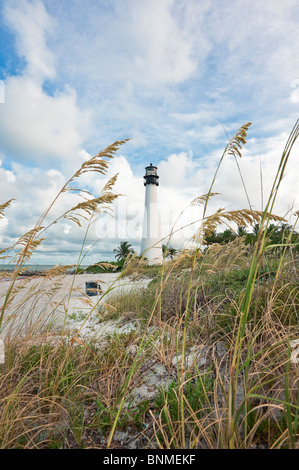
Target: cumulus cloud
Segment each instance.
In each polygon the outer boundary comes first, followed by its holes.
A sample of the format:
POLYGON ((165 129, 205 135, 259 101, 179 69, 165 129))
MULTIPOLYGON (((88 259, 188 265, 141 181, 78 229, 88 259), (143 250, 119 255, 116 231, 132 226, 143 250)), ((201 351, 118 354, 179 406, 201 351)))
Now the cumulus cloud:
MULTIPOLYGON (((6 216, 0 227, 0 238, 2 246, 11 246, 22 235, 33 228, 41 216, 50 206, 65 183, 64 175, 57 170, 52 169, 47 171, 42 169, 25 167, 18 163, 13 163, 11 172, 0 167, 1 186, 0 191, 0 200, 4 201, 12 197, 15 199, 5 212, 6 216)), ((46 239, 39 248, 34 257, 35 262, 41 262, 48 264, 50 256, 53 263, 65 262, 69 263, 76 262, 79 255, 87 226, 85 222, 81 228, 72 222, 61 218, 58 223, 51 226, 44 234, 46 239)), ((46 227, 62 215, 69 209, 82 200, 74 192, 66 192, 61 195, 51 209, 43 224, 46 227)), ((89 243, 96 242, 98 238, 91 229, 88 239, 89 243)))
MULTIPOLYGON (((190 154, 173 154, 159 164, 160 185, 158 191, 161 221, 161 235, 167 243, 170 232, 175 231, 170 241, 171 246, 182 248, 199 226, 203 208, 189 206, 193 199, 205 193, 209 187, 218 161, 216 153, 209 156, 210 166, 202 167, 199 161, 190 154), (175 184, 167 183, 167 175, 173 175, 175 184)), ((100 259, 112 259, 111 253, 121 240, 129 240, 139 253, 144 209, 145 189, 143 185, 142 174, 134 172, 126 156, 121 154, 113 159, 106 177, 101 177, 84 175, 85 182, 95 195, 99 194, 104 185, 111 176, 119 174, 114 190, 121 195, 114 204, 114 216, 102 214, 90 227, 87 240, 93 247, 85 261, 94 262, 100 259)), ((49 197, 54 198, 64 181, 63 175, 56 170, 45 171, 24 169, 19 164, 15 164, 11 173, 1 168, 1 177, 6 180, 2 189, 7 196, 16 195, 17 199, 8 211, 7 221, 2 226, 3 240, 10 241, 32 227, 49 202, 49 197), (40 202, 32 207, 33 200, 40 202)), ((36 259, 44 262, 50 255, 53 260, 71 263, 79 255, 86 226, 80 229, 68 221, 62 221, 51 228, 45 246, 40 248, 36 259)), ((208 209, 209 215, 221 207, 232 209, 249 208, 236 163, 233 158, 227 156, 224 160, 217 177, 214 188, 220 195, 211 199, 208 209)), ((256 153, 257 143, 249 140, 247 150, 239 162, 251 203, 255 209, 262 210, 262 201, 259 164, 260 155, 256 153)), ((263 175, 263 199, 265 205, 285 142, 286 135, 280 135, 267 149, 262 157, 263 175)), ((294 202, 298 204, 299 200, 295 201, 288 188, 296 186, 296 161, 290 159, 291 169, 287 173, 278 196, 275 212, 281 215, 286 214, 294 202)), ((73 205, 77 199, 74 194, 68 193, 53 207, 49 221, 57 217, 73 205)), ((292 212, 286 217, 292 223, 292 212)))
POLYGON ((42 167, 49 167, 49 165, 58 164, 64 165, 67 161, 69 166, 71 161, 77 165, 83 161, 80 153, 82 142, 86 133, 88 122, 88 113, 83 112, 77 107, 75 91, 70 88, 54 96, 50 96, 44 92, 40 85, 27 76, 10 77, 5 81, 6 91, 6 102, 0 109, 0 134, 2 149, 6 155, 16 161, 34 163, 42 167))
POLYGON ((136 45, 134 61, 139 77, 142 78, 142 83, 148 83, 153 85, 168 82, 178 83, 183 81, 190 77, 195 70, 197 65, 196 59, 193 55, 193 49, 192 38, 188 35, 184 25, 179 25, 171 11, 174 4, 173 0, 152 0, 141 3, 136 1, 131 3, 132 13, 131 22, 128 26, 128 34, 132 35, 132 39, 136 45))
MULTIPOLYGON (((251 203, 255 209, 261 209, 268 196, 283 148, 298 112, 297 87, 298 78, 295 52, 299 46, 296 21, 298 3, 292 0, 284 2, 265 0, 263 4, 242 0, 233 3, 161 0, 99 2, 92 0, 81 2, 42 0, 4 0, 3 17, 6 25, 15 36, 16 55, 24 61, 24 67, 5 78, 5 103, 0 103, 1 177, 0 200, 16 199, 1 222, 1 245, 9 244, 35 225, 37 219, 54 198, 66 179, 83 161, 117 139, 134 137, 112 161, 106 178, 93 174, 83 175, 79 184, 97 196, 108 178, 119 173, 114 192, 122 194, 114 205, 114 218, 105 214, 90 227, 87 243, 92 248, 87 260, 112 259, 112 249, 126 238, 139 250, 144 208, 144 188, 142 178, 145 166, 152 162, 158 166, 160 178, 159 195, 161 214, 162 237, 167 237, 172 228, 187 225, 201 217, 201 209, 189 205, 194 198, 207 192, 217 165, 227 141, 243 123, 252 121, 247 144, 239 163, 251 203), (261 194, 260 159, 263 173, 263 194, 261 194)), ((38 261, 73 262, 80 249, 84 232, 65 220, 50 229, 47 240, 35 257, 38 261)), ((209 202, 209 214, 221 207, 232 209, 249 207, 234 158, 226 157, 218 173, 214 190, 222 194, 209 202)), ((293 157, 280 190, 275 211, 283 216, 293 204, 298 205, 296 174, 298 167, 293 157)), ((68 193, 52 208, 51 217, 56 218, 75 203, 75 194, 68 193)), ((191 236, 196 226, 192 227, 172 238, 171 244, 179 247, 191 236)))
POLYGON ((46 45, 46 35, 53 31, 55 24, 54 20, 47 12, 42 2, 35 0, 31 2, 24 0, 21 1, 11 0, 4 5, 3 13, 7 23, 16 34, 16 39, 17 49, 20 57, 24 58, 26 62, 26 74, 37 80, 48 78, 54 78, 56 74, 54 63, 55 61, 54 56, 46 45))
MULTIPOLYGON (((68 72, 73 76, 84 75, 88 81, 94 77, 103 81, 115 82, 119 84, 128 81, 150 87, 165 83, 180 83, 190 77, 197 67, 198 57, 194 54, 193 39, 190 29, 189 14, 182 22, 182 12, 176 16, 176 2, 172 0, 145 0, 141 3, 137 0, 130 0, 124 4, 120 2, 112 2, 110 8, 104 9, 99 3, 89 2, 88 7, 77 5, 77 8, 66 9, 64 1, 54 8, 59 11, 60 23, 64 26, 57 31, 59 42, 54 45, 61 61, 62 47, 68 47, 75 42, 76 47, 66 66, 68 72), (88 24, 88 28, 82 28, 83 23, 88 24), (78 70, 77 63, 83 65, 78 70)), ((207 41, 202 37, 200 57, 204 57, 208 49, 207 41)), ((50 12, 52 3, 47 2, 50 12)))
POLYGON ((53 95, 48 94, 44 88, 45 80, 54 78, 56 73, 54 56, 47 45, 46 38, 49 33, 53 32, 54 22, 52 18, 46 11, 42 2, 36 0, 31 2, 25 0, 21 2, 9 1, 4 6, 4 16, 8 24, 15 33, 18 54, 25 59, 26 65, 21 75, 8 77, 5 81, 5 102, 0 108, 0 126, 1 150, 9 158, 15 161, 34 163, 41 167, 58 164, 65 165, 72 168, 82 162, 82 143, 86 137, 90 114, 86 111, 80 109, 78 105, 76 91, 66 83, 62 90, 56 89, 53 95))

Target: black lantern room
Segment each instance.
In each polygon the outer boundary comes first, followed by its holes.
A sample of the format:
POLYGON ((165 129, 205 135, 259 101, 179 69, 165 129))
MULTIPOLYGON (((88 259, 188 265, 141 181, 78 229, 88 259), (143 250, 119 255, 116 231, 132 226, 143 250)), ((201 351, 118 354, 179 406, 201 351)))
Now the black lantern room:
POLYGON ((159 180, 158 182, 159 177, 157 174, 157 167, 152 165, 152 163, 150 163, 150 166, 145 167, 146 173, 144 177, 144 183, 145 187, 147 184, 154 184, 157 186, 159 186, 159 180))

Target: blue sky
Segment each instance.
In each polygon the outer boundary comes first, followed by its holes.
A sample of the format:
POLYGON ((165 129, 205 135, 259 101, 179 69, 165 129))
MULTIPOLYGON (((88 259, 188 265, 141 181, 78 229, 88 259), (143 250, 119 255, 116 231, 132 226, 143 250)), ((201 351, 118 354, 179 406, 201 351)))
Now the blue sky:
MULTIPOLYGON (((180 212, 196 197, 207 191, 217 164, 227 141, 243 123, 252 122, 243 156, 239 162, 252 205, 258 210, 266 199, 285 142, 298 116, 299 104, 298 36, 299 6, 298 1, 256 0, 209 1, 187 0, 1 0, 0 28, 0 76, 5 88, 5 102, 0 104, 0 201, 16 198, 0 225, 0 248, 10 245, 25 232, 33 227, 42 211, 47 207, 66 179, 88 158, 117 139, 132 138, 120 151, 112 163, 108 175, 119 173, 116 191, 125 195, 115 204, 115 219, 105 216, 94 224, 87 239, 87 247, 95 244, 86 258, 87 262, 113 258, 112 250, 123 239, 129 240, 138 250, 142 225, 144 190, 142 179, 145 166, 152 162, 159 167, 160 181, 159 194, 162 222, 162 234, 166 237, 180 212), (260 181, 260 164, 263 172, 263 196, 260 181)), ((85 232, 64 221, 49 231, 47 239, 32 260, 38 263, 75 263, 85 232)), ((231 210, 248 206, 235 162, 227 157, 218 176, 215 188, 221 195, 210 204, 211 212, 221 206, 231 210)), ((298 145, 295 149, 275 211, 292 222, 292 213, 298 209, 298 145)), ((81 184, 97 196, 106 180, 93 175, 82 179, 81 184)), ((74 203, 74 195, 70 194, 59 202, 50 215, 54 218, 74 203)), ((188 208, 180 219, 183 224, 201 217, 193 208, 188 208)), ((178 246, 193 233, 188 232, 171 243, 178 246)))

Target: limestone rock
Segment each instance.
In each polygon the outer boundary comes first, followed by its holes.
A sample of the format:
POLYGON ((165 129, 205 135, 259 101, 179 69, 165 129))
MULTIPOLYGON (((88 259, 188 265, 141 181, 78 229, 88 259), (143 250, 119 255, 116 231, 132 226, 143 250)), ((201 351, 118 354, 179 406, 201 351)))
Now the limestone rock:
MULTIPOLYGON (((196 365, 199 368, 207 364, 208 359, 207 358, 207 353, 206 349, 202 347, 203 348, 200 348, 194 347, 190 349, 189 354, 186 354, 185 359, 185 369, 189 369, 196 365)), ((182 356, 181 354, 177 356, 175 356, 172 360, 172 365, 176 367, 179 363, 180 365, 182 360, 182 356)))

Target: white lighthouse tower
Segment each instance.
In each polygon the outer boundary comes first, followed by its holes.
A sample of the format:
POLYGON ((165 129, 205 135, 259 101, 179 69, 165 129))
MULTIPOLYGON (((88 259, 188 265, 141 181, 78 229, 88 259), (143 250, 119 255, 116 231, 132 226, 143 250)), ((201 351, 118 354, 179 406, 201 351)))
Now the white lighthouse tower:
POLYGON ((160 231, 160 223, 158 207, 158 199, 157 188, 159 185, 159 177, 157 174, 157 168, 151 164, 145 168, 146 172, 144 179, 144 184, 146 188, 145 195, 145 206, 142 238, 141 245, 141 254, 148 259, 149 264, 161 264, 163 261, 162 249, 160 231))

